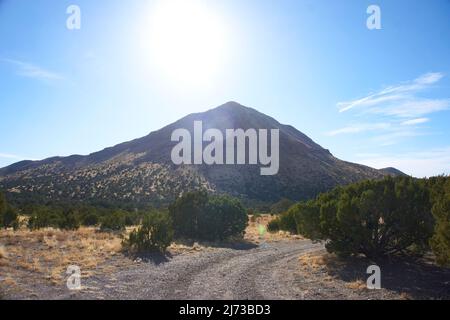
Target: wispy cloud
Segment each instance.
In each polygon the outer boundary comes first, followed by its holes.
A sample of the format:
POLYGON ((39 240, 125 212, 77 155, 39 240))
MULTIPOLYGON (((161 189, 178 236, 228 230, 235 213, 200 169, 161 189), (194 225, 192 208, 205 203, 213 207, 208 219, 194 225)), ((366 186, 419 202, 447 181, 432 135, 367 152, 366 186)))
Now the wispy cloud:
POLYGON ((417 119, 413 119, 405 121, 404 121, 400 124, 404 126, 408 126, 415 125, 425 123, 430 121, 430 119, 428 118, 415 118, 417 119))
POLYGON ((430 87, 438 82, 444 77, 444 73, 437 73, 428 73, 419 77, 414 80, 385 88, 359 99, 343 102, 339 102, 337 106, 340 112, 345 112, 357 108, 362 108, 367 112, 404 117, 415 117, 434 112, 450 108, 450 99, 443 100, 435 99, 424 99, 417 96, 417 93, 430 87))
POLYGON ((39 80, 52 81, 64 80, 64 77, 62 75, 31 63, 21 61, 13 59, 8 59, 0 59, 1 62, 7 63, 15 67, 15 71, 17 75, 24 77, 31 78, 39 80))
POLYGON ((382 130, 387 129, 391 127, 391 123, 363 123, 361 124, 355 124, 347 126, 343 128, 331 131, 327 133, 327 135, 332 136, 334 136, 342 134, 351 134, 365 132, 369 131, 382 130))
POLYGON ((427 135, 427 133, 421 132, 415 128, 411 127, 406 127, 408 128, 402 127, 404 128, 394 128, 388 132, 385 132, 373 137, 371 140, 380 146, 389 146, 394 145, 400 142, 406 138, 418 137, 427 135))
POLYGON ((424 135, 422 124, 432 121, 426 115, 450 109, 450 99, 435 99, 418 96, 418 93, 427 89, 431 88, 443 78, 445 74, 438 72, 433 73, 426 73, 413 80, 384 88, 363 98, 350 101, 336 103, 340 113, 349 113, 352 111, 358 111, 351 113, 354 116, 365 119, 364 124, 353 124, 328 132, 327 135, 332 136, 343 134, 355 134, 365 132, 371 132, 377 135, 371 139, 382 146, 391 145, 399 142, 406 138, 424 135))
POLYGON ((385 155, 375 154, 372 155, 368 154, 367 155, 361 154, 358 162, 362 163, 366 165, 380 169, 387 167, 395 167, 408 174, 414 172, 414 175, 418 177, 428 177, 440 174, 450 174, 450 145, 449 147, 433 149, 423 151, 400 154, 389 154, 385 155))

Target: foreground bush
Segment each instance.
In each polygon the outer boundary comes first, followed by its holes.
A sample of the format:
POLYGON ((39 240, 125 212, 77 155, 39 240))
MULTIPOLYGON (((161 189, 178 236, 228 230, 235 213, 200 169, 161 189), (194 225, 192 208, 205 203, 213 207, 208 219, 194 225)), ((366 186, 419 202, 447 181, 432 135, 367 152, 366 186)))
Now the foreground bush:
POLYGON ((434 221, 431 211, 430 193, 425 181, 406 177, 400 177, 394 178, 388 177, 382 180, 365 181, 345 187, 337 188, 331 192, 320 195, 316 200, 300 203, 290 208, 287 213, 281 215, 278 222, 280 229, 290 231, 295 227, 298 233, 313 240, 324 240, 328 251, 343 256, 362 254, 372 258, 406 252, 414 248, 415 252, 423 252, 429 248, 428 243, 433 231, 434 221))
POLYGON ((211 240, 211 241, 228 239, 234 237, 242 237, 247 226, 248 222, 248 217, 245 209, 237 199, 226 196, 210 196, 208 200, 206 207, 198 222, 198 235, 200 239, 211 240))
POLYGON ((144 216, 142 224, 138 229, 131 232, 128 238, 123 243, 124 247, 132 251, 139 252, 153 252, 155 251, 163 253, 172 242, 173 238, 173 232, 172 221, 167 213, 159 212, 152 212, 144 216))
POLYGON ((430 241, 430 244, 436 257, 438 264, 445 266, 450 266, 450 178, 439 177, 434 179, 436 181, 431 181, 432 185, 433 199, 434 204, 432 210, 433 215, 436 221, 435 232, 430 241))
POLYGON ((185 194, 169 207, 169 212, 173 221, 175 236, 184 238, 204 240, 223 240, 231 237, 242 236, 248 223, 248 219, 246 211, 240 202, 236 199, 226 196, 210 196, 204 192, 195 192, 185 194))
POLYGON ((276 232, 280 230, 287 231, 291 233, 292 234, 297 234, 297 226, 295 218, 295 211, 291 210, 288 210, 288 211, 278 216, 268 224, 268 231, 271 232, 276 232))

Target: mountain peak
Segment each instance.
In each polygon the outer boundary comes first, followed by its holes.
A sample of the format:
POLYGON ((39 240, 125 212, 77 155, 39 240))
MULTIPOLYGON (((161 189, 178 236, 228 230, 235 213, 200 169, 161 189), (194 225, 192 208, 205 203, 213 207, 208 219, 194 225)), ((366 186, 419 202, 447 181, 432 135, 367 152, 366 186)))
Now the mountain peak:
POLYGON ((233 113, 244 111, 251 111, 249 110, 256 111, 254 109, 247 107, 235 101, 229 101, 225 103, 209 111, 212 111, 216 110, 220 111, 221 110, 231 112, 235 112, 233 113))
POLYGON ((330 153, 294 127, 282 124, 272 117, 234 101, 230 101, 206 112, 191 114, 144 137, 123 143, 86 156, 75 156, 63 158, 52 158, 35 162, 22 162, 0 170, 0 188, 6 190, 15 197, 17 201, 27 201, 35 196, 35 189, 48 201, 121 201, 134 204, 153 205, 169 203, 184 192, 191 190, 206 189, 212 192, 230 194, 252 202, 272 202, 284 198, 297 200, 313 198, 321 192, 327 191, 336 186, 371 178, 379 178, 386 174, 392 174, 392 170, 384 172, 367 167, 342 161, 333 157, 330 153), (204 130, 214 128, 223 132, 228 129, 252 129, 279 130, 280 169, 278 175, 270 176, 260 176, 260 167, 252 165, 193 165, 175 166, 171 159, 171 153, 176 142, 170 140, 173 130, 182 128, 193 132, 194 121, 202 121, 204 130))
POLYGON ((241 107, 246 108, 246 107, 239 103, 235 101, 229 101, 218 107, 219 108, 224 107, 235 108, 240 108, 238 107, 243 108, 241 107))

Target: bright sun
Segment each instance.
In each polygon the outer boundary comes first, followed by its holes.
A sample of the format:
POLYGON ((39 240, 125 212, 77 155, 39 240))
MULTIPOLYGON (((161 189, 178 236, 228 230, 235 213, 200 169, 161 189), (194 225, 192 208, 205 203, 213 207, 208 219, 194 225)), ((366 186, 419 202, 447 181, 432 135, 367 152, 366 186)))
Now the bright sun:
POLYGON ((161 70, 172 81, 180 82, 184 85, 199 85, 209 83, 223 64, 225 56, 226 42, 225 28, 217 15, 208 7, 206 1, 196 0, 161 0, 152 8, 149 29, 150 50, 153 64, 161 70))

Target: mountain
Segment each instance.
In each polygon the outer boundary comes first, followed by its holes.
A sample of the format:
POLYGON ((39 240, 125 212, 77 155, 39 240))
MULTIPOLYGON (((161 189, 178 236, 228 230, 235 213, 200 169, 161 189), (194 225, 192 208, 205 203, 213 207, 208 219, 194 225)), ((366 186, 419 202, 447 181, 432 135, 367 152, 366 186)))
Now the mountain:
POLYGON ((387 168, 380 169, 381 172, 386 175, 397 176, 408 176, 405 173, 395 168, 391 167, 387 167, 387 168))
POLYGON ((380 178, 393 172, 381 171, 365 166, 339 160, 304 134, 291 126, 281 124, 274 119, 253 109, 245 107, 235 102, 229 102, 221 106, 203 113, 191 114, 167 126, 144 137, 117 145, 86 156, 77 155, 51 158, 40 161, 23 161, 4 168, 0 170, 0 189, 6 190, 10 198, 19 203, 34 201, 64 201, 111 202, 128 203, 133 205, 166 204, 184 192, 203 188, 213 192, 231 194, 249 202, 274 202, 282 198, 296 200, 307 199, 336 186, 371 178, 380 178), (174 165, 171 159, 172 148, 179 142, 171 142, 172 131, 185 127, 193 135, 194 121, 202 121, 204 129, 217 128, 223 132, 227 129, 279 129, 280 161, 278 175, 261 176, 259 165, 174 165))

